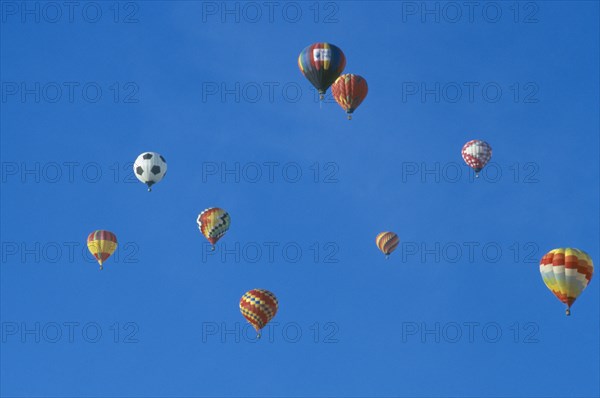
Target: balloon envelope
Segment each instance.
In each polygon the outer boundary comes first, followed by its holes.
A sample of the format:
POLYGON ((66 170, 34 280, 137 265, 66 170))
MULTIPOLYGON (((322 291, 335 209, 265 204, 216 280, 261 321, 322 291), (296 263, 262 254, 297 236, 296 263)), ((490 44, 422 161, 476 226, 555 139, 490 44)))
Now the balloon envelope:
POLYGON ((87 245, 89 250, 97 260, 100 266, 100 269, 103 269, 103 262, 113 254, 117 247, 117 239, 115 234, 109 231, 103 230, 97 230, 91 233, 90 233, 87 239, 87 245))
POLYGON ((246 320, 256 329, 258 336, 256 337, 260 338, 260 330, 276 315, 278 308, 278 301, 275 295, 270 291, 263 289, 254 289, 247 292, 241 297, 239 306, 242 314, 246 320))
POLYGON ((144 152, 137 157, 133 166, 134 173, 138 180, 142 182, 148 186, 148 191, 150 191, 152 186, 163 179, 167 171, 167 163, 163 156, 155 152, 144 152))
POLYGON ((397 247, 399 243, 399 239, 396 233, 390 232, 382 232, 376 236, 376 244, 380 251, 387 256, 393 252, 397 247))
POLYGON ((550 251, 541 258, 540 265, 540 273, 545 284, 552 293, 562 302, 567 306, 567 315, 570 315, 570 308, 578 297, 588 285, 593 275, 593 264, 591 258, 586 252, 573 248, 559 248, 550 251))
POLYGON ((351 119, 351 115, 355 110, 363 101, 366 97, 368 92, 368 86, 366 81, 362 76, 351 74, 344 74, 337 79, 332 86, 332 91, 334 98, 339 105, 345 110, 348 115, 348 119, 351 119))
POLYGON ((198 226, 201 232, 212 245, 216 244, 219 239, 228 231, 231 222, 229 214, 224 210, 220 208, 208 208, 199 214, 197 221, 198 226))
POLYGON ((303 49, 298 58, 298 65, 302 73, 317 90, 321 95, 321 100, 326 91, 341 74, 346 64, 345 56, 341 49, 334 45, 329 43, 322 42, 320 43, 315 43, 303 49))
POLYGON ((471 140, 464 145, 462 149, 462 156, 466 164, 470 167, 477 173, 479 173, 492 157, 492 149, 490 145, 486 142, 481 140, 471 140))

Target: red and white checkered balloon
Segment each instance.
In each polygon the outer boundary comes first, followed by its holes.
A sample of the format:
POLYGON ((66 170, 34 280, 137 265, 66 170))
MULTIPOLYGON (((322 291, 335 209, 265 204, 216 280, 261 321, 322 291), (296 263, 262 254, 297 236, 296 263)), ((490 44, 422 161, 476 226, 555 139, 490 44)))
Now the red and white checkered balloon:
POLYGON ((481 140, 471 140, 464 145, 462 149, 462 156, 467 165, 474 169, 475 173, 479 173, 488 162, 491 158, 492 154, 492 149, 490 145, 486 142, 481 140))

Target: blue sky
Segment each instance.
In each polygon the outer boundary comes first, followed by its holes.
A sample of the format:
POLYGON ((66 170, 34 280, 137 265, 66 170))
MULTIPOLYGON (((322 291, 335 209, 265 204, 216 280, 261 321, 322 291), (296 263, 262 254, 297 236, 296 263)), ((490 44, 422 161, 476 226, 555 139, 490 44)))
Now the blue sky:
POLYGON ((278 2, 272 12, 262 3, 208 2, 83 2, 71 11, 63 3, 1 2, 2 143, 1 386, 1 396, 219 396, 376 396, 587 397, 600 395, 598 323, 599 285, 594 278, 566 318, 563 305, 545 288, 537 268, 542 255, 555 247, 579 247, 599 262, 599 35, 597 2, 487 2, 470 11, 463 3, 411 2, 278 2), (351 122, 329 96, 321 108, 310 85, 298 71, 297 56, 304 47, 320 40, 338 45, 348 58, 345 72, 364 76, 370 92, 351 122), (268 288, 279 297, 279 313, 257 343, 238 310, 239 297, 252 288, 268 288), (130 164, 143 151, 158 151, 168 160, 169 172, 150 194, 130 173, 130 164), (211 254, 196 225, 197 213, 214 205, 228 210, 232 227, 211 254), (474 182, 459 154, 463 143, 475 138, 487 140, 494 150, 489 172, 474 182), (85 238, 94 229, 108 229, 118 236, 120 247, 101 273, 86 253, 85 238), (402 244, 387 262, 373 243, 378 232, 397 231, 402 244))

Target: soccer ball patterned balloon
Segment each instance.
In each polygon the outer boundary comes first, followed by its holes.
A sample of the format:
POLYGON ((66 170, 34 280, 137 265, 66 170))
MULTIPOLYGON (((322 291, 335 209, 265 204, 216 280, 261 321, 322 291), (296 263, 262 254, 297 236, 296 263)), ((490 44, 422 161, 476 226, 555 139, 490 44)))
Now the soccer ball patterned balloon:
POLYGON ((151 191, 151 186, 162 180, 167 171, 167 163, 163 156, 155 152, 145 152, 138 156, 133 166, 134 173, 137 178, 148 186, 148 191, 151 191))

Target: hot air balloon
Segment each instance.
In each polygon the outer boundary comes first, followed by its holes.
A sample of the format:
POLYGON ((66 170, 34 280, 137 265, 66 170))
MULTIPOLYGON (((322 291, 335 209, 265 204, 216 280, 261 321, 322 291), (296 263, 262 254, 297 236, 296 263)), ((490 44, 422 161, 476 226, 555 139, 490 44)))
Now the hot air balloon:
POLYGON ((481 140, 471 140, 464 145, 462 149, 462 156, 467 165, 472 168, 475 172, 477 177, 479 177, 478 174, 489 161, 492 155, 492 149, 490 145, 486 142, 481 140))
POLYGON ((559 248, 550 251, 541 258, 540 265, 540 273, 545 284, 559 300, 567 305, 566 316, 570 316, 570 308, 578 297, 588 285, 593 275, 593 264, 589 255, 583 251, 573 248, 559 248))
POLYGON ((332 86, 332 91, 335 101, 347 112, 349 121, 352 117, 352 114, 363 101, 366 97, 368 92, 368 86, 366 81, 362 76, 351 74, 344 74, 337 79, 332 86))
POLYGON ((231 223, 229 214, 224 210, 220 208, 208 208, 199 214, 197 221, 198 226, 201 232, 212 245, 212 250, 214 250, 214 246, 221 237, 226 233, 229 228, 231 223))
POLYGON ((346 64, 345 56, 340 48, 329 43, 315 43, 302 50, 298 58, 298 65, 302 73, 318 91, 320 95, 320 100, 323 100, 326 91, 341 74, 346 64))
POLYGON ((103 262, 114 253, 117 247, 117 240, 116 235, 111 232, 104 230, 97 230, 91 233, 90 233, 87 239, 87 245, 89 250, 97 260, 100 266, 101 271, 103 268, 103 262))
POLYGON ((260 330, 276 315, 278 308, 278 301, 275 295, 270 291, 262 289, 254 289, 245 293, 240 300, 240 310, 242 314, 246 319, 255 329, 257 333, 257 339, 261 338, 260 330))
POLYGON ((143 183, 147 184, 149 193, 151 190, 152 185, 162 180, 167 171, 167 163, 163 156, 155 152, 144 152, 138 156, 134 163, 133 168, 135 176, 143 183))
POLYGON ((399 239, 396 233, 390 232, 382 232, 376 236, 376 244, 380 251, 385 254, 387 259, 392 252, 396 249, 399 243, 399 239))

